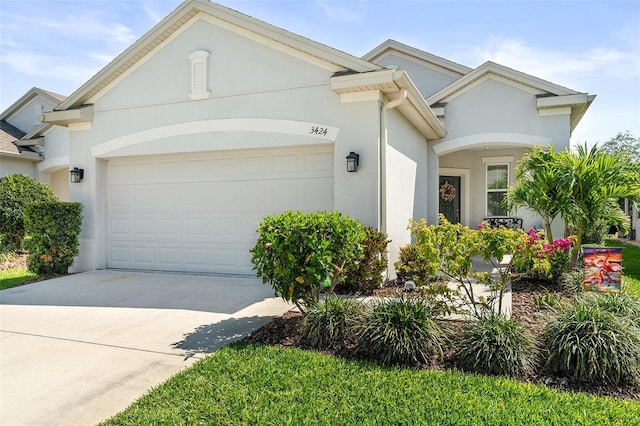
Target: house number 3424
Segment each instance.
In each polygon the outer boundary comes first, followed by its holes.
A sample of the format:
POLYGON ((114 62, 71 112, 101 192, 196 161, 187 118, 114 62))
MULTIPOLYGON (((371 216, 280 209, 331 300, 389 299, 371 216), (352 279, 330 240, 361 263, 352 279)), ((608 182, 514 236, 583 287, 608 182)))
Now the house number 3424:
POLYGON ((321 135, 326 136, 328 132, 328 129, 324 127, 315 126, 311 126, 311 131, 309 132, 310 134, 321 135))

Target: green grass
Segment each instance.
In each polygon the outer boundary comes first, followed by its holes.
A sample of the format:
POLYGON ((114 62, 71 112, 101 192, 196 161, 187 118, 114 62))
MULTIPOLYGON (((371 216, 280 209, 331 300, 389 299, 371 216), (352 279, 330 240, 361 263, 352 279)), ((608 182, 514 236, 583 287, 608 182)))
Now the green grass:
POLYGON ((640 295, 640 247, 631 244, 627 244, 616 240, 605 240, 606 247, 622 247, 623 282, 622 285, 627 292, 631 294, 640 295))
POLYGON ((32 279, 37 277, 37 275, 30 272, 25 269, 10 269, 5 271, 0 271, 0 290, 11 288, 17 286, 25 281, 32 279))
POLYGON ((395 367, 382 367, 374 363, 350 361, 316 352, 257 345, 233 344, 204 359, 155 388, 124 411, 103 423, 107 425, 153 424, 158 425, 242 425, 246 424, 275 425, 295 424, 354 425, 396 424, 400 425, 435 424, 566 425, 620 425, 635 424, 640 416, 640 403, 551 390, 543 386, 526 384, 505 378, 466 374, 455 370, 435 371, 395 367))

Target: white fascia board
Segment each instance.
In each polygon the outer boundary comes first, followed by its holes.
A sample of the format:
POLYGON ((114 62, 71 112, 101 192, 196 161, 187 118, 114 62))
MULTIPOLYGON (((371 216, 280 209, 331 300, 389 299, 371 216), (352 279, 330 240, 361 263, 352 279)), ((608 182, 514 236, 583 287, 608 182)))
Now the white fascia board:
POLYGON ((17 146, 43 146, 44 144, 44 137, 38 137, 40 138, 28 139, 24 139, 18 140, 14 142, 17 146))
POLYGON ((397 87, 394 76, 396 72, 395 70, 382 70, 380 71, 349 74, 331 77, 330 83, 332 89, 338 94, 374 90, 380 90, 383 88, 389 89, 392 84, 396 89, 397 87))
POLYGON ((44 121, 48 123, 55 124, 63 126, 67 126, 71 123, 91 122, 93 119, 93 105, 88 105, 83 107, 74 109, 46 112, 44 114, 44 121))
POLYGON ((569 95, 541 97, 537 99, 537 109, 549 108, 553 108, 583 104, 588 102, 588 94, 582 93, 569 95))
POLYGON ((431 109, 405 71, 401 70, 383 70, 374 72, 344 75, 331 77, 331 88, 340 95, 348 93, 367 92, 378 90, 387 95, 394 94, 402 89, 407 89, 407 100, 401 103, 397 108, 427 139, 432 140, 440 139, 446 135, 446 131, 443 125, 431 109))
POLYGON ((7 157, 25 160, 27 161, 38 162, 43 161, 43 158, 38 154, 34 152, 28 152, 16 153, 4 151, 0 151, 0 157, 7 157))

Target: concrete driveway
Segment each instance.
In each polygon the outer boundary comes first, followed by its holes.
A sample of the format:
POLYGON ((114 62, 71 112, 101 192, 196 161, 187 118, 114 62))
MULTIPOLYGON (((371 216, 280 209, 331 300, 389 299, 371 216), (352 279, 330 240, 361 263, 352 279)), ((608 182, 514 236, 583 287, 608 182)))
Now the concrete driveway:
POLYGON ((0 425, 85 425, 94 424, 122 410, 147 391, 204 356, 245 335, 291 308, 280 299, 273 298, 273 289, 254 278, 205 276, 180 274, 144 273, 107 270, 83 273, 0 291, 0 425))

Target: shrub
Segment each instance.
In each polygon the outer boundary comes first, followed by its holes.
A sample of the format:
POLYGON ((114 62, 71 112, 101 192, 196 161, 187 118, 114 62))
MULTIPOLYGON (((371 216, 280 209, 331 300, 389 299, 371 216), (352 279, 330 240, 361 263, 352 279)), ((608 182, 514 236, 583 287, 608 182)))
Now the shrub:
POLYGON ((264 283, 271 283, 276 294, 288 301, 293 301, 303 313, 306 311, 302 305, 311 305, 318 302, 321 290, 326 288, 327 292, 331 293, 336 285, 344 278, 345 265, 359 261, 364 254, 360 242, 366 237, 362 226, 358 221, 343 215, 339 212, 327 212, 305 213, 288 211, 278 215, 272 215, 265 217, 258 227, 258 237, 256 245, 251 249, 253 268, 264 283))
POLYGON ((386 234, 380 232, 373 228, 365 226, 364 229, 366 236, 361 242, 363 249, 363 257, 360 261, 346 265, 346 271, 344 281, 340 286, 344 291, 355 293, 369 293, 373 290, 382 286, 382 274, 387 267, 388 261, 386 254, 389 241, 386 234))
POLYGON ((66 274, 73 261, 74 257, 78 254, 78 236, 81 230, 82 214, 82 205, 79 203, 53 202, 30 203, 25 210, 25 225, 30 237, 24 244, 29 252, 28 261, 28 268, 31 272, 41 275, 66 274))
POLYGON ((635 296, 624 293, 608 293, 604 294, 592 292, 585 292, 581 297, 581 299, 584 303, 596 305, 600 308, 617 316, 623 317, 631 320, 633 324, 640 326, 640 298, 635 296))
POLYGON ((565 374, 572 378, 582 379, 593 383, 602 382, 614 385, 625 383, 636 383, 640 377, 640 328, 632 324, 628 319, 618 316, 590 300, 582 298, 563 310, 558 311, 556 317, 551 319, 547 325, 542 337, 546 350, 546 367, 553 373, 565 374))
POLYGON ((25 229, 24 212, 27 205, 33 202, 55 201, 57 198, 52 189, 48 186, 25 175, 17 174, 0 177, 0 234, 3 234, 1 243, 5 246, 5 250, 22 250, 25 234, 25 229))
POLYGON ((347 346, 354 339, 354 330, 358 320, 364 309, 364 305, 360 301, 339 297, 328 297, 325 301, 311 307, 307 312, 303 320, 302 331, 302 336, 310 342, 310 344, 319 349, 325 349, 331 347, 342 348, 347 346))
POLYGON ((440 325, 435 319, 433 313, 420 299, 399 298, 384 300, 375 305, 362 319, 357 331, 358 343, 357 352, 376 360, 386 365, 395 364, 402 364, 417 365, 428 363, 433 356, 442 357, 447 340, 440 325))
POLYGON ((535 365, 536 353, 533 340, 526 332, 524 328, 513 319, 508 319, 500 315, 487 315, 468 325, 463 331, 457 346, 457 359, 461 368, 468 371, 494 375, 519 376, 529 374, 535 365))
POLYGON ((560 288, 564 291, 570 294, 578 294, 583 292, 584 288, 583 284, 584 280, 584 272, 581 270, 575 270, 563 273, 562 273, 558 281, 560 288))

